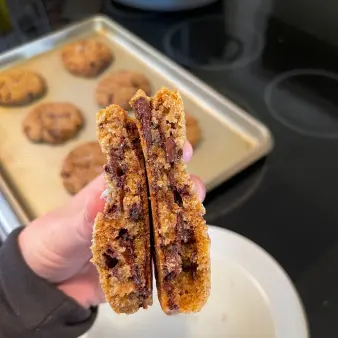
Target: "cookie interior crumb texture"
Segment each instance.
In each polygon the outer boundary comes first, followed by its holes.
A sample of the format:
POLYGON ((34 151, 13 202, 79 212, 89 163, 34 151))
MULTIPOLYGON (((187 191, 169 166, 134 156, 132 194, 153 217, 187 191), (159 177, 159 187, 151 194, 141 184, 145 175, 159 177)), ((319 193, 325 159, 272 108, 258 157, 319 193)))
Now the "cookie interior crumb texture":
POLYGON ((23 130, 27 137, 33 142, 43 142, 53 144, 60 144, 75 136, 84 123, 83 115, 77 107, 70 103, 54 102, 56 103, 42 103, 34 107, 27 115, 23 122, 23 130))
POLYGON ((81 40, 71 44, 67 45, 62 49, 61 56, 63 62, 65 67, 68 71, 74 75, 78 76, 87 77, 95 77, 101 73, 110 65, 113 60, 113 55, 111 50, 106 44, 96 40, 90 39, 81 40))
POLYGON ((203 215, 205 211, 198 197, 183 160, 183 147, 186 137, 186 123, 182 99, 178 92, 163 88, 150 98, 140 89, 130 102, 139 121, 138 125, 146 166, 150 195, 152 214, 156 269, 156 278, 158 295, 163 311, 169 314, 181 312, 186 313, 199 311, 208 299, 210 287, 210 241, 203 215))
POLYGON ((107 300, 113 309, 118 313, 125 313, 130 314, 136 312, 140 307, 146 308, 152 304, 152 282, 149 215, 146 176, 143 157, 136 125, 123 109, 115 104, 97 113, 97 135, 102 151, 106 155, 107 161, 104 172, 108 191, 104 211, 96 216, 93 234, 93 244, 91 248, 93 255, 92 261, 96 266, 99 272, 101 285, 107 300))
POLYGON ((97 141, 93 141, 80 144, 68 154, 63 163, 61 175, 64 186, 69 193, 74 194, 78 192, 86 185, 96 177, 103 171, 103 166, 106 161, 106 159, 97 141))
POLYGON ((11 71, 7 71, 0 74, 0 104, 2 105, 11 106, 27 104, 34 100, 39 98, 45 94, 46 90, 46 83, 42 76, 38 74, 31 71, 25 70, 15 70, 11 71))
POLYGON ((111 104, 117 104, 122 108, 126 110, 130 109, 129 101, 139 88, 141 89, 149 95, 150 93, 150 83, 146 76, 138 72, 123 70, 118 71, 110 73, 99 82, 97 86, 95 95, 97 101, 100 106, 105 107, 111 104))

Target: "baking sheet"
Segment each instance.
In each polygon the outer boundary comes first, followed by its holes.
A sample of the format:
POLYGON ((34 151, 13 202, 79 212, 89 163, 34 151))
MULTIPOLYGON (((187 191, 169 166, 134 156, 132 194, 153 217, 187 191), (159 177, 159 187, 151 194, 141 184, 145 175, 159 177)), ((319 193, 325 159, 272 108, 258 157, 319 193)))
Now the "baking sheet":
POLYGON ((61 181, 60 172, 63 160, 72 149, 81 143, 95 139, 95 114, 100 109, 94 98, 95 88, 99 80, 113 70, 125 69, 143 72, 150 80, 153 93, 163 86, 178 89, 182 94, 186 111, 197 118, 201 126, 203 138, 196 149, 193 158, 188 167, 190 171, 200 176, 210 190, 270 151, 272 144, 270 133, 265 127, 242 110, 130 33, 109 19, 99 16, 80 23, 18 48, 0 56, 0 70, 8 68, 33 70, 43 75, 48 85, 47 95, 41 99, 23 107, 0 107, 0 163, 2 191, 17 215, 24 213, 27 219, 37 217, 61 205, 70 198, 61 181), (41 102, 71 102, 81 109, 85 117, 86 122, 84 127, 77 136, 61 145, 37 144, 31 143, 22 132, 22 121, 30 109, 41 102), (65 70, 60 58, 60 50, 62 46, 82 38, 93 38, 103 41, 109 45, 115 55, 115 62, 99 77, 92 79, 79 78, 72 75, 65 70))

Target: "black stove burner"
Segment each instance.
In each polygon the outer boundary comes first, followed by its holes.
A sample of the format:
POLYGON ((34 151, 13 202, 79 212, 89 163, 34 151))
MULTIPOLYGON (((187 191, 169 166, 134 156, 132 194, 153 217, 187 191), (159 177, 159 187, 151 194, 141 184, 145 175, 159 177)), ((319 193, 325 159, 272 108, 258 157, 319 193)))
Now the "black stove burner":
POLYGON ((180 63, 191 68, 207 70, 225 70, 243 67, 258 58, 263 48, 263 42, 262 38, 254 28, 244 23, 240 22, 225 20, 224 16, 208 16, 201 18, 187 20, 172 27, 165 35, 163 40, 164 48, 168 55, 180 63))
POLYGON ((301 70, 293 70, 282 74, 275 78, 268 86, 265 93, 265 100, 269 110, 275 118, 286 126, 302 134, 314 137, 329 138, 338 137, 338 116, 337 112, 338 102, 338 75, 324 70, 306 69, 301 70))
POLYGON ((224 193, 223 198, 218 198, 217 190, 209 193, 206 202, 206 208, 207 212, 206 217, 206 221, 210 224, 214 224, 219 218, 229 214, 246 203, 259 189, 268 169, 268 158, 264 158, 256 163, 227 182, 224 183, 220 188, 224 193))

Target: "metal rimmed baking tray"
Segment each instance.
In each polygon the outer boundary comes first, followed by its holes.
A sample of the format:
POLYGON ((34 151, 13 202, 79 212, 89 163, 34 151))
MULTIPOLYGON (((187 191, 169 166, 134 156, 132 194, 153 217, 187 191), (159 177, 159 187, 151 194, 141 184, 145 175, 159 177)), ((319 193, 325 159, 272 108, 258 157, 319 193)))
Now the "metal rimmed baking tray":
POLYGON ((62 163, 67 153, 80 143, 95 139, 95 115, 99 108, 94 98, 94 91, 98 81, 110 71, 121 69, 135 70, 144 73, 150 80, 153 92, 163 86, 178 89, 182 94, 186 110, 197 118, 201 127, 203 136, 188 167, 190 171, 195 173, 203 179, 209 191, 269 152, 272 146, 272 139, 267 128, 233 103, 220 95, 211 88, 117 24, 109 19, 101 16, 96 16, 8 52, 0 56, 0 70, 11 69, 28 69, 39 72, 45 78, 48 85, 47 95, 38 101, 25 106, 12 108, 0 107, 0 190, 0 221, 7 224, 13 219, 9 215, 11 209, 19 222, 25 224, 31 219, 37 217, 62 204, 70 197, 63 187, 60 175, 62 163), (31 108, 39 103, 51 101, 71 102, 82 110, 86 120, 85 128, 73 139, 61 145, 53 146, 46 144, 34 144, 28 141, 22 131, 22 121, 31 108), (60 58, 60 50, 64 45, 83 38, 91 38, 101 40, 108 44, 115 55, 115 61, 105 72, 95 79, 86 79, 73 76, 65 70, 60 58))

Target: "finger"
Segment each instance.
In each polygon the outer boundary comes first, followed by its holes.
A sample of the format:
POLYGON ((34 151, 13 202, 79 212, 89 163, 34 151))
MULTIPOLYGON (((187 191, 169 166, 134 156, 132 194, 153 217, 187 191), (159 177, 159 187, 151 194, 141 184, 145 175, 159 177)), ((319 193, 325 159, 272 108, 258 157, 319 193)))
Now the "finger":
POLYGON ((86 308, 93 306, 97 306, 100 304, 105 302, 105 297, 100 285, 98 272, 93 264, 88 263, 85 267, 74 276, 67 280, 57 285, 58 289, 60 290, 75 300, 81 305, 86 308))
POLYGON ((187 163, 191 160, 193 153, 193 149, 189 141, 186 141, 183 148, 183 158, 185 163, 187 163))
POLYGON ((80 229, 83 238, 86 238, 89 243, 92 237, 92 231, 95 218, 98 212, 103 211, 105 203, 105 199, 101 198, 102 193, 102 189, 93 189, 90 195, 88 195, 84 204, 83 215, 83 222, 80 229))
POLYGON ((70 204, 72 204, 72 207, 78 206, 81 207, 86 201, 88 197, 89 196, 94 193, 98 191, 99 191, 103 192, 106 188, 105 182, 103 174, 102 174, 98 176, 88 184, 80 191, 74 196, 73 196, 71 201, 70 204))
POLYGON ((198 194, 199 198, 201 201, 202 203, 204 200, 206 195, 206 191, 205 186, 201 179, 198 176, 194 175, 191 174, 190 176, 194 183, 196 188, 196 190, 198 194))

